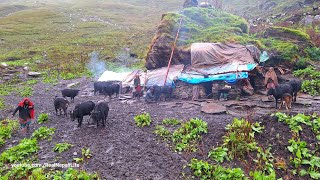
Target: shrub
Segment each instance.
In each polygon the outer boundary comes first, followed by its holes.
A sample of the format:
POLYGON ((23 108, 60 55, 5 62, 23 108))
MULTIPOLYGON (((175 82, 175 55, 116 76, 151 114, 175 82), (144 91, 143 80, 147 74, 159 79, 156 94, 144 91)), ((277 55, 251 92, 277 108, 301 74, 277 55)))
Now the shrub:
POLYGON ((178 151, 190 150, 190 149, 194 151, 196 150, 195 146, 197 139, 198 141, 201 137, 202 133, 207 133, 207 123, 200 119, 196 119, 192 119, 191 120, 187 122, 182 124, 181 127, 174 131, 174 133, 172 135, 172 141, 176 144, 175 149, 178 151))
POLYGON ((169 138, 171 134, 170 131, 163 126, 159 125, 158 124, 155 128, 154 132, 156 135, 161 137, 165 139, 169 138))
POLYGON ((251 123, 248 121, 243 119, 239 120, 240 119, 235 118, 232 123, 226 126, 227 134, 223 137, 224 147, 228 148, 229 152, 229 157, 232 159, 236 157, 240 157, 240 158, 244 157, 244 155, 250 151, 258 149, 257 148, 257 144, 254 138, 255 131, 259 133, 262 132, 263 127, 261 127, 259 123, 251 123))
POLYGON ((134 117, 134 119, 136 123, 137 126, 139 127, 150 126, 151 121, 152 121, 150 117, 150 114, 149 113, 145 113, 134 117))
POLYGON ((38 123, 41 124, 49 120, 49 114, 45 113, 41 113, 38 118, 38 123))
POLYGON ((225 159, 228 160, 229 160, 228 155, 228 149, 223 147, 218 147, 216 148, 215 148, 209 152, 208 157, 215 161, 219 163, 222 163, 225 159))
POLYGON ((316 96, 320 94, 320 80, 305 80, 304 82, 303 80, 302 87, 302 91, 308 93, 313 96, 316 96))
POLYGON ((309 67, 295 71, 294 70, 294 75, 299 77, 305 79, 302 84, 302 91, 303 91, 310 94, 311 95, 315 96, 320 94, 320 72, 315 68, 311 66, 309 66, 309 67))
POLYGON ((306 51, 308 54, 311 60, 313 60, 320 61, 320 48, 316 47, 310 47, 312 48, 307 48, 306 51))

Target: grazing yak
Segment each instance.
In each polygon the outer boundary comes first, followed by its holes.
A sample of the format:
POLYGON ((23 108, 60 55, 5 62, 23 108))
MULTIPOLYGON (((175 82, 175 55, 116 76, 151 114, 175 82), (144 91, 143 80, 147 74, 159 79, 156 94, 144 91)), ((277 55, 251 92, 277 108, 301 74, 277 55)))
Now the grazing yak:
POLYGON ((154 88, 154 92, 155 100, 157 101, 162 99, 159 98, 163 95, 164 97, 165 102, 167 99, 171 99, 173 90, 174 89, 170 86, 159 86, 155 85, 153 86, 154 88))
POLYGON ((83 119, 83 117, 88 115, 90 116, 95 106, 95 103, 91 101, 87 101, 76 105, 73 111, 70 111, 70 116, 72 121, 74 121, 76 118, 78 121, 78 127, 81 127, 83 119))
POLYGON ((61 92, 63 97, 70 97, 72 102, 74 102, 74 97, 76 97, 79 93, 80 90, 76 89, 63 89, 61 92))
POLYGON ((62 114, 61 110, 62 111, 63 110, 65 116, 67 116, 67 110, 69 106, 70 105, 68 100, 67 99, 62 97, 58 97, 56 96, 54 100, 54 105, 56 113, 56 115, 58 115, 58 111, 59 111, 61 116, 62 114))
POLYGON ((293 102, 296 102, 297 95, 298 93, 301 89, 302 84, 300 80, 290 80, 289 83, 292 88, 292 92, 293 102))
POLYGON ((91 116, 93 121, 96 122, 98 128, 99 124, 99 120, 100 121, 102 122, 102 126, 105 127, 106 121, 108 115, 109 109, 108 103, 103 101, 104 102, 99 102, 95 107, 93 111, 91 116))
POLYGON ((278 99, 281 99, 284 94, 287 93, 291 95, 293 94, 292 88, 290 84, 280 84, 274 88, 270 88, 267 93, 267 95, 273 95, 275 99, 276 106, 275 106, 277 109, 277 105, 278 99))

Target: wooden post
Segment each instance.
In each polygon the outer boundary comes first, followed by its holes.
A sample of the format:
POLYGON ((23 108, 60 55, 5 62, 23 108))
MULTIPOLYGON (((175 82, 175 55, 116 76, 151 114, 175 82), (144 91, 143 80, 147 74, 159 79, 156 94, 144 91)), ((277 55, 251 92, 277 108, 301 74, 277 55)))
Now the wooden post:
POLYGON ((167 79, 170 67, 170 66, 172 59, 173 55, 176 42, 179 34, 182 21, 182 16, 181 16, 178 29, 175 39, 173 44, 170 58, 168 64, 165 78, 164 85, 165 87, 167 79))

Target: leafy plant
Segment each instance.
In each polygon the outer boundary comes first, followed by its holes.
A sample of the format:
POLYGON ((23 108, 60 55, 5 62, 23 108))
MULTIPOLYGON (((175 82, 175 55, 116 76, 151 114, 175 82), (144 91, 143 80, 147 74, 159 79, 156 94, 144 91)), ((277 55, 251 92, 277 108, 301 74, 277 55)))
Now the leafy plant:
POLYGON ((139 127, 150 126, 151 121, 152 121, 150 117, 150 114, 149 113, 145 113, 134 117, 134 119, 136 123, 137 126, 139 127))
POLYGON ((194 119, 191 119, 191 120, 187 122, 182 124, 181 127, 174 131, 172 135, 172 142, 176 144, 175 149, 178 151, 183 151, 187 149, 190 149, 194 151, 196 150, 195 145, 196 141, 200 139, 202 133, 207 133, 207 123, 200 119, 196 119, 198 118, 194 119))
POLYGON ((306 92, 313 96, 318 95, 320 94, 320 72, 315 67, 311 66, 307 67, 308 68, 298 70, 293 72, 294 75, 304 79, 304 80, 301 87, 302 91, 306 92))
POLYGON ((254 135, 257 131, 259 133, 262 131, 263 127, 261 127, 259 123, 251 123, 248 121, 243 119, 239 120, 240 119, 235 118, 232 123, 226 126, 227 133, 224 137, 223 135, 224 142, 223 146, 229 149, 229 157, 232 159, 236 157, 242 158, 244 155, 250 151, 258 149, 257 148, 257 143, 255 142, 254 135))
POLYGON ((208 157, 215 161, 219 163, 222 163, 225 159, 228 160, 229 160, 228 155, 228 149, 223 147, 218 147, 216 148, 215 148, 209 152, 208 157))
POLYGON ((158 124, 155 128, 154 132, 156 135, 161 137, 165 139, 169 138, 171 135, 170 131, 163 126, 159 125, 158 124))
POLYGON ((253 180, 276 180, 276 175, 275 171, 271 172, 270 174, 266 175, 265 172, 257 171, 253 171, 255 172, 250 172, 250 176, 254 177, 253 178, 253 180))
POLYGON ((19 144, 8 149, 3 152, 2 153, 0 157, 0 162, 3 163, 12 163, 23 160, 26 157, 38 151, 39 147, 37 143, 37 139, 33 138, 35 139, 25 139, 21 140, 19 144))
POLYGON ((82 151, 82 157, 78 158, 74 158, 75 161, 80 163, 85 162, 87 162, 89 158, 90 159, 92 156, 90 152, 90 150, 88 147, 87 149, 83 148, 82 151))
POLYGON ((4 120, 0 122, 0 146, 3 146, 5 143, 5 139, 11 138, 11 134, 16 130, 18 129, 19 125, 18 121, 14 120, 4 120))
POLYGON ((33 85, 38 83, 38 81, 34 79, 30 80, 28 80, 27 83, 27 85, 33 85))
POLYGON ((313 96, 316 96, 320 94, 320 80, 318 79, 314 80, 307 80, 303 81, 301 89, 303 90, 301 91, 308 93, 313 96))
POLYGON ((51 140, 52 138, 53 133, 54 135, 55 129, 56 128, 49 128, 45 126, 43 126, 41 127, 35 131, 32 135, 32 137, 38 139, 38 140, 42 140, 46 139, 51 140))
POLYGON ((41 124, 49 120, 49 114, 45 113, 41 113, 38 118, 38 123, 41 124))
POLYGON ((173 126, 181 124, 181 121, 177 119, 171 118, 173 119, 164 119, 162 122, 163 125, 173 125, 173 126))
POLYGON ((66 143, 57 143, 59 144, 55 144, 55 146, 53 150, 56 152, 62 153, 63 152, 67 150, 73 146, 72 144, 66 143))
POLYGON ((297 169, 301 164, 303 158, 308 158, 312 156, 309 151, 307 147, 307 143, 303 141, 299 141, 301 140, 299 138, 297 142, 295 139, 291 139, 289 140, 290 146, 287 147, 289 151, 295 155, 295 157, 291 158, 291 161, 297 169))
POLYGON ((256 169, 258 169, 262 171, 265 176, 265 172, 266 173, 270 174, 268 176, 272 175, 275 171, 273 165, 274 159, 272 153, 269 151, 271 151, 271 147, 270 147, 266 149, 261 148, 263 147, 258 147, 257 150, 257 158, 253 160, 256 164, 256 169))
POLYGON ((193 159, 192 159, 190 164, 188 165, 193 171, 194 175, 198 177, 202 180, 224 180, 237 179, 241 180, 242 179, 246 179, 246 178, 243 171, 239 168, 229 169, 231 168, 225 168, 219 165, 212 165, 207 162, 201 160, 193 159))

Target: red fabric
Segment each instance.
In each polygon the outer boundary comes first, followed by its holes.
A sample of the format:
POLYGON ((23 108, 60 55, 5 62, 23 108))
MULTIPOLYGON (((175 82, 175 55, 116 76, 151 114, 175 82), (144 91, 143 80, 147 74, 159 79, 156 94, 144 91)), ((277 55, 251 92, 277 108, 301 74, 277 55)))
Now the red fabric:
POLYGON ((35 115, 34 107, 34 103, 29 100, 31 99, 27 98, 25 98, 20 102, 19 102, 18 106, 23 107, 24 105, 24 103, 27 99, 29 102, 28 106, 33 106, 32 110, 31 108, 30 110, 29 108, 30 112, 31 119, 34 119, 34 113, 35 115))
POLYGON ((135 88, 138 93, 140 93, 142 89, 143 88, 139 85, 135 88))

